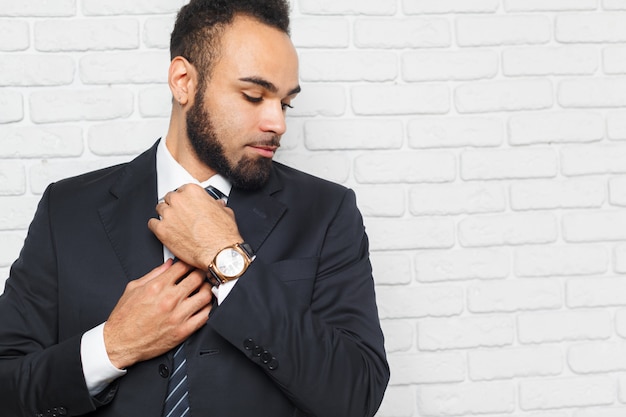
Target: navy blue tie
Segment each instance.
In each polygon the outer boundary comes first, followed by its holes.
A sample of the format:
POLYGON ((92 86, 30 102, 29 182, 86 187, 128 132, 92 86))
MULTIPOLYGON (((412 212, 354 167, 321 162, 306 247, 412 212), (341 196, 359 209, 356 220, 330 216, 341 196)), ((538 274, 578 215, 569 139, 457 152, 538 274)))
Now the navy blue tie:
POLYGON ((174 369, 170 377, 168 385, 168 393, 165 402, 163 417, 183 417, 189 414, 189 406, 187 382, 186 361, 184 350, 184 343, 178 346, 174 354, 174 369))

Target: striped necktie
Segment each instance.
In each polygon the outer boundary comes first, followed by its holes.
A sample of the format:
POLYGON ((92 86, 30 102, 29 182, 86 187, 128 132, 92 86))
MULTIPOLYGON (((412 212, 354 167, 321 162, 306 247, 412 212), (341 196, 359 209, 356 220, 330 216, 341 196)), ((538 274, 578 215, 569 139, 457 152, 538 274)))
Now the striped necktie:
POLYGON ((183 417, 188 415, 189 411, 189 406, 187 382, 186 359, 184 351, 184 343, 178 346, 174 354, 174 358, 173 371, 170 377, 168 385, 168 393, 165 402, 163 417, 183 417))

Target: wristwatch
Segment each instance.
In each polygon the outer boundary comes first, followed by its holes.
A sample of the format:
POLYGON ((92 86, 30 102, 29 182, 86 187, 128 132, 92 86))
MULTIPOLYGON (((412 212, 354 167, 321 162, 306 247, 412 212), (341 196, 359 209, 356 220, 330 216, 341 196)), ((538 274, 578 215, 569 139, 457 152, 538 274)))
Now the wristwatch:
POLYGON ((223 283, 239 278, 246 271, 250 264, 256 258, 250 245, 246 243, 238 243, 226 247, 220 250, 208 267, 208 273, 207 278, 212 285, 217 286, 223 283))

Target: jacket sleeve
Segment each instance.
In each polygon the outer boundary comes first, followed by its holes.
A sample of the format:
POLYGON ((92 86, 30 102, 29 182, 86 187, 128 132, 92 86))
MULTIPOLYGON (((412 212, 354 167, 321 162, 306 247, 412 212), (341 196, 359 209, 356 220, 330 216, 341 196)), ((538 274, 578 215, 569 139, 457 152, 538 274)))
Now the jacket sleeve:
MULTIPOLYGON (((257 257, 226 299, 212 314, 208 324, 265 371, 300 410, 311 416, 361 417, 374 415, 380 405, 389 377, 389 372, 377 310, 367 238, 353 192, 346 189, 343 199, 332 219, 326 227, 313 274, 313 290, 310 300, 295 296, 284 280, 276 279, 276 269, 265 264, 262 256, 257 257)), ((296 280, 303 279, 305 260, 293 260, 291 268, 284 268, 296 280)))
POLYGON ((57 273, 53 235, 50 225, 49 212, 50 186, 43 195, 18 260, 12 265, 10 275, 6 282, 4 293, 0 297, 0 407, 2 414, 16 417, 59 414, 64 413, 69 416, 77 416, 95 409, 95 405, 89 395, 83 375, 80 354, 80 334, 61 341, 58 337, 58 322, 57 273))

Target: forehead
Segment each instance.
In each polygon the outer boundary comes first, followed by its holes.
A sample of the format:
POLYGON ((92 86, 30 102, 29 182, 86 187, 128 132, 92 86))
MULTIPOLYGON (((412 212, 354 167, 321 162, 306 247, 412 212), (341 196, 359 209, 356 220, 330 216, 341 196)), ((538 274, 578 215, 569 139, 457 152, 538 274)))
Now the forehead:
POLYGON ((212 81, 258 77, 269 81, 277 86, 279 90, 290 90, 298 85, 298 59, 296 51, 288 35, 277 29, 246 16, 237 16, 232 23, 225 28, 221 38, 219 58, 213 70, 212 81))

